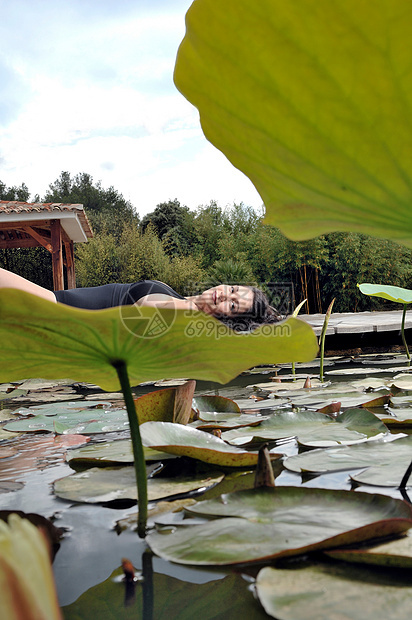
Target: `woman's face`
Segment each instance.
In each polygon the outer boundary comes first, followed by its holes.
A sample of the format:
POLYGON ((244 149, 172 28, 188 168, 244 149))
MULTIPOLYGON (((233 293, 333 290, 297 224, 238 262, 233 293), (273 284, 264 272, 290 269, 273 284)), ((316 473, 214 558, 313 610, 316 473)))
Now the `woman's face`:
POLYGON ((251 287, 234 285, 235 286, 221 284, 205 291, 196 299, 196 305, 204 312, 216 316, 226 315, 230 317, 249 312, 252 307, 254 297, 254 293, 251 287))

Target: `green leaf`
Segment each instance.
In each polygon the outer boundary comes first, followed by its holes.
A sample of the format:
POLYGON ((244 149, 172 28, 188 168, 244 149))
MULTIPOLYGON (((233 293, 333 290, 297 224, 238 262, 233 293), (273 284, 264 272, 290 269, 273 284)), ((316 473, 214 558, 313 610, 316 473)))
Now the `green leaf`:
MULTIPOLYGON (((197 617, 206 620, 220 620, 236 618, 250 618, 254 620, 264 620, 268 618, 247 588, 243 576, 239 574, 230 574, 222 578, 212 575, 207 583, 194 583, 154 571, 153 577, 154 605, 153 616, 154 620, 192 620, 197 617)), ((133 605, 125 605, 123 593, 125 588, 120 582, 123 573, 120 567, 104 581, 84 592, 76 601, 62 608, 65 620, 83 620, 94 618, 101 620, 137 620, 137 618, 149 618, 148 614, 140 615, 145 594, 145 587, 150 579, 142 586, 138 583, 134 594, 133 605)))
POLYGON ((381 0, 376 7, 365 1, 296 0, 287 2, 282 0, 196 0, 188 11, 186 19, 187 32, 178 52, 174 78, 178 88, 199 110, 205 136, 252 180, 266 207, 266 222, 277 226, 293 240, 305 239, 336 230, 361 232, 412 245, 412 221, 410 210, 412 199, 412 127, 410 120, 412 81, 409 25, 412 19, 412 6, 403 0, 381 0))
POLYGON ((334 618, 341 620, 374 620, 403 619, 409 617, 412 589, 408 573, 389 571, 384 572, 368 567, 352 566, 328 563, 298 569, 275 569, 267 566, 259 572, 256 582, 257 595, 267 614, 279 620, 330 620, 334 618))
POLYGON ((391 441, 376 441, 348 447, 336 447, 313 451, 288 457, 284 462, 285 467, 290 471, 301 473, 321 474, 345 470, 365 468, 380 464, 387 465, 401 463, 404 473, 410 462, 412 450, 412 437, 404 437, 391 441))
MULTIPOLYGON (((223 466, 236 467, 247 467, 257 464, 258 456, 257 452, 246 451, 230 445, 210 434, 191 427, 163 422, 148 422, 140 426, 143 446, 181 456, 188 456, 209 463, 223 466)), ((273 459, 281 458, 282 454, 271 454, 273 459)))
POLYGON ((373 284, 367 283, 358 284, 359 289, 363 294, 381 298, 398 303, 407 304, 412 303, 412 290, 390 285, 373 284))
MULTIPOLYGON (((93 467, 103 466, 108 467, 128 463, 133 463, 134 459, 131 440, 115 440, 111 442, 106 442, 91 444, 85 446, 81 448, 68 450, 66 454, 66 460, 72 466, 95 466, 93 467)), ((144 448, 145 461, 156 461, 173 458, 171 455, 150 449, 151 448, 144 448)))
POLYGON ((376 544, 371 547, 358 549, 340 549, 324 552, 329 556, 341 560, 352 562, 402 568, 412 569, 412 533, 410 529, 406 535, 398 539, 387 542, 376 544))
POLYGON ((148 535, 147 542, 155 553, 165 559, 178 563, 200 565, 220 565, 259 561, 288 556, 349 544, 404 531, 412 527, 412 508, 405 502, 377 495, 299 487, 278 487, 248 490, 222 496, 217 499, 200 502, 187 510, 191 513, 213 518, 205 523, 175 528, 171 533, 155 532, 148 535))
POLYGON ((261 327, 251 334, 236 334, 212 317, 199 312, 186 316, 185 312, 164 311, 170 327, 158 337, 143 336, 148 323, 156 317, 156 309, 131 306, 95 311, 83 310, 49 302, 21 291, 2 289, 0 293, 0 340, 2 344, 2 358, 8 361, 1 366, 0 381, 5 382, 37 376, 53 379, 64 378, 71 375, 75 380, 96 383, 106 390, 119 390, 119 380, 113 364, 124 361, 132 384, 164 377, 181 377, 189 374, 194 378, 227 382, 242 370, 257 364, 309 360, 315 356, 317 351, 316 337, 312 329, 302 321, 291 318, 279 324, 261 327), (189 330, 196 317, 196 336, 189 330), (212 336, 208 335, 212 326, 215 330, 212 336), (199 329, 201 324, 205 326, 204 330, 199 329))
MULTIPOLYGON (((92 468, 85 471, 69 475, 54 482, 54 492, 56 496, 72 501, 90 503, 98 503, 128 499, 137 499, 136 480, 135 472, 133 467, 122 467, 120 468, 92 468)), ((194 475, 188 477, 162 478, 156 477, 148 480, 148 500, 152 501, 171 496, 187 493, 187 492, 214 485, 223 479, 224 475, 220 472, 209 472, 208 474, 194 475)))
POLYGON ((333 418, 321 413, 313 412, 286 412, 272 414, 257 427, 241 428, 222 433, 222 439, 232 443, 238 443, 238 440, 243 438, 245 442, 258 439, 262 440, 275 440, 290 436, 296 436, 301 445, 316 447, 326 447, 332 445, 357 443, 379 434, 388 432, 385 425, 371 413, 363 409, 351 409, 333 418))

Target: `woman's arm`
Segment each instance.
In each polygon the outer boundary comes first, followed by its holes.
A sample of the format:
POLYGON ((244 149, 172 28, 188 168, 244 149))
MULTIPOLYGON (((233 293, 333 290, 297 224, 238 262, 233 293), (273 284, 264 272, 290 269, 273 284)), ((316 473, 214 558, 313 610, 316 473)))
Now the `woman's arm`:
POLYGON ((56 303, 56 298, 53 292, 33 283, 18 275, 1 268, 0 269, 0 288, 11 288, 18 289, 56 303))
POLYGON ((164 294, 149 294, 136 301, 134 305, 140 306, 155 307, 163 309, 192 310, 199 310, 195 303, 191 300, 175 298, 164 294))

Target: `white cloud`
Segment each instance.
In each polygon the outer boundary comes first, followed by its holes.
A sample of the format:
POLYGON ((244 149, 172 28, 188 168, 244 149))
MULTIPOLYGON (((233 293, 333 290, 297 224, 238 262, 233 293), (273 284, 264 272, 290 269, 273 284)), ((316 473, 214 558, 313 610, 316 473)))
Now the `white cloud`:
POLYGON ((20 97, 12 115, 6 113, 0 128, 0 180, 8 186, 26 182, 31 192, 42 195, 63 170, 73 173, 87 172, 106 187, 112 185, 135 205, 141 215, 154 209, 158 203, 175 197, 192 208, 214 199, 223 204, 242 201, 257 207, 261 200, 251 183, 226 160, 223 155, 207 142, 201 131, 197 112, 173 86, 172 76, 177 48, 184 34, 184 13, 191 0, 119 2, 108 0, 102 3, 68 0, 45 0, 36 3, 16 0, 9 6, 0 29, 0 51, 7 67, 7 75, 19 85, 20 97))

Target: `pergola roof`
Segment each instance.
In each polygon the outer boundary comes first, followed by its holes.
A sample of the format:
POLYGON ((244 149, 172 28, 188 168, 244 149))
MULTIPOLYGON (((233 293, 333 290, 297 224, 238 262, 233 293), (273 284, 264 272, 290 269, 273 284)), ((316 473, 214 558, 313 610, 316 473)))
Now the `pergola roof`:
POLYGON ((72 245, 76 242, 87 242, 93 234, 82 204, 52 203, 34 203, 0 200, 0 249, 43 246, 52 254, 53 280, 54 291, 64 289, 64 276, 63 265, 66 266, 68 288, 75 288, 74 250, 72 245))
POLYGON ((30 222, 43 222, 46 220, 60 220, 62 228, 66 233, 69 239, 74 242, 86 242, 88 238, 93 237, 93 233, 86 215, 82 204, 54 203, 32 203, 16 201, 8 201, 0 200, 0 223, 10 224, 15 222, 21 225, 30 222))

